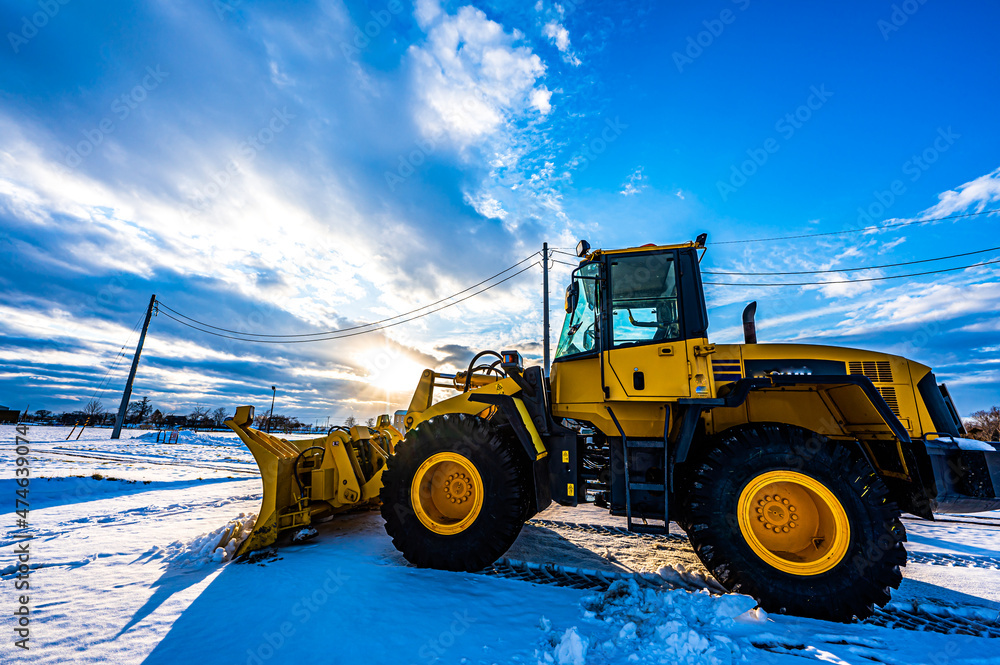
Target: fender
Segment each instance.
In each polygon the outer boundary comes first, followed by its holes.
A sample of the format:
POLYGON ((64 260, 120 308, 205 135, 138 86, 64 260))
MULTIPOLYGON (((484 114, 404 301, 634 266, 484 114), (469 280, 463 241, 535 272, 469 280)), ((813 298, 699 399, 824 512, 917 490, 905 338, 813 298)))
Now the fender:
POLYGON ((801 385, 824 386, 829 388, 853 386, 860 390, 878 414, 887 428, 897 440, 904 444, 912 443, 909 434, 868 377, 860 375, 772 375, 765 378, 745 378, 735 382, 727 395, 719 398, 682 398, 678 400, 679 405, 686 407, 677 439, 674 444, 674 462, 684 462, 689 452, 697 424, 703 411, 718 407, 727 408, 737 407, 743 404, 752 390, 757 391, 772 388, 801 385))
POLYGON ((577 506, 580 499, 580 469, 582 462, 580 455, 577 434, 559 424, 552 418, 549 408, 549 392, 546 380, 538 367, 532 367, 512 378, 525 389, 515 395, 500 395, 484 392, 470 396, 470 400, 494 405, 502 412, 525 452, 526 460, 530 462, 535 496, 534 508, 536 512, 544 509, 554 500, 562 505, 577 506))
POLYGON ((469 400, 473 402, 497 406, 503 414, 518 438, 529 460, 535 461, 544 458, 547 454, 547 450, 537 429, 522 399, 508 395, 498 394, 484 394, 474 393, 469 395, 469 400))

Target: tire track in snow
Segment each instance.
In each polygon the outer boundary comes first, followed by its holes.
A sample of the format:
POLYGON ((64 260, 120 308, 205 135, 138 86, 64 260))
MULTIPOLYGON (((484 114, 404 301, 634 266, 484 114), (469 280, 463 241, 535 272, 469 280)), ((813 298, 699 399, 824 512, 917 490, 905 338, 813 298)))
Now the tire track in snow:
POLYGON ((961 567, 969 567, 989 569, 1000 569, 1000 557, 976 556, 945 553, 932 553, 907 551, 907 562, 911 563, 942 566, 961 567))
MULTIPOLYGON (((989 620, 960 615, 981 613, 983 608, 937 608, 933 612, 922 606, 905 606, 899 603, 890 603, 886 608, 875 608, 875 614, 862 623, 892 628, 996 638, 1000 638, 1000 617, 993 617, 989 620)), ((574 569, 553 563, 541 564, 502 559, 480 573, 534 583, 559 585, 582 589, 606 590, 615 579, 632 578, 643 584, 669 589, 690 588, 683 580, 663 579, 653 573, 614 573, 574 569)), ((556 529, 566 529, 611 536, 621 536, 654 540, 688 541, 683 534, 645 534, 630 532, 626 528, 607 525, 564 522, 552 520, 532 519, 527 524, 556 529)), ((1000 557, 908 552, 908 563, 1000 569, 1000 557)))

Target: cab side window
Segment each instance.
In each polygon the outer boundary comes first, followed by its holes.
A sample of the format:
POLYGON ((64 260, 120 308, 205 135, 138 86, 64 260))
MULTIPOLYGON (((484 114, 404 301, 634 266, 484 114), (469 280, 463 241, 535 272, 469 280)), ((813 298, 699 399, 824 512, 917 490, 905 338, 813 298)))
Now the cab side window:
POLYGON ((673 253, 655 253, 642 255, 612 258, 610 266, 612 347, 618 347, 647 342, 676 340, 680 338, 680 327, 676 264, 673 253))
POLYGON ((579 288, 579 295, 575 309, 566 316, 555 355, 557 359, 563 357, 597 350, 597 317, 600 310, 599 293, 597 282, 600 272, 598 264, 593 263, 582 266, 573 277, 579 288))

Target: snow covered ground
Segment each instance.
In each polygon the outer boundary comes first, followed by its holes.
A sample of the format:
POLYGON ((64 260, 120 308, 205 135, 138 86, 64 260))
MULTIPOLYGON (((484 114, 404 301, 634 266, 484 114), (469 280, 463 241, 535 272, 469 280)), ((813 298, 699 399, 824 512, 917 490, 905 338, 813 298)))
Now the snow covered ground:
MULTIPOLYGON (((109 430, 87 430, 79 440, 64 441, 69 428, 30 427, 30 591, 16 591, 18 550, 13 426, 0 426, 0 496, 6 508, 0 544, 0 662, 63 663, 475 663, 801 663, 803 659, 839 663, 961 664, 1000 663, 1000 639, 886 628, 865 624, 843 625, 761 613, 747 597, 646 588, 627 578, 603 592, 538 585, 499 577, 420 570, 406 565, 385 534, 377 512, 347 515, 319 525, 317 538, 279 549, 276 557, 250 564, 230 562, 216 547, 224 537, 244 529, 258 507, 260 489, 252 458, 232 434, 183 435, 178 445, 155 443, 155 436, 127 430, 120 441, 109 442, 109 430), (19 595, 30 595, 30 651, 14 647, 19 595)), ((968 616, 1000 628, 1000 515, 990 514, 930 524, 907 520, 912 559, 893 604, 929 616, 968 616)), ((701 566, 683 540, 646 539, 566 526, 570 522, 621 526, 621 521, 595 508, 551 509, 523 531, 509 558, 623 573, 677 566, 697 575, 701 566)))

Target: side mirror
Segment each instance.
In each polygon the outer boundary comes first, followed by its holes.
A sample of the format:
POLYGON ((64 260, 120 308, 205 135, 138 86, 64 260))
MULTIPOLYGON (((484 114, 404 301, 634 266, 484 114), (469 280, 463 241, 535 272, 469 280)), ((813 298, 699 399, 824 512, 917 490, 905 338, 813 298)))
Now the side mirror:
POLYGON ((564 307, 567 314, 574 312, 577 306, 579 298, 579 283, 575 281, 568 286, 566 290, 564 307))

